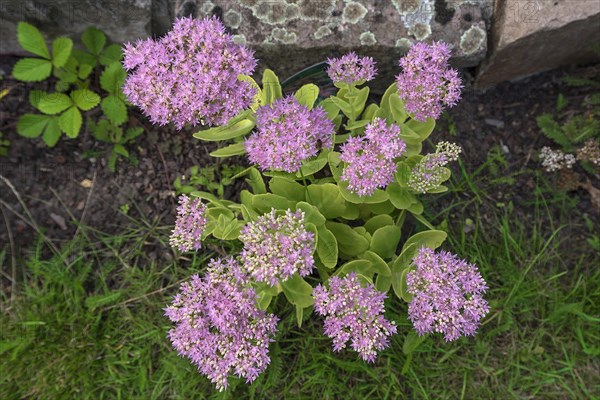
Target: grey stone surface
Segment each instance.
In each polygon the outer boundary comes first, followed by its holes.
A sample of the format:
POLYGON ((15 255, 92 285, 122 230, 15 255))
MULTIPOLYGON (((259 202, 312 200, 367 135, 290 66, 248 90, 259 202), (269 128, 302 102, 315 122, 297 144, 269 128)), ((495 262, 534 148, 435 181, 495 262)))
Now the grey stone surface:
POLYGON ((600 0, 497 0, 495 5, 490 54, 479 70, 477 81, 478 87, 486 87, 503 81, 517 78, 557 67, 561 65, 588 62, 599 58, 589 47, 592 43, 600 43, 600 0))
MULTIPOLYGON (((152 24, 152 0, 0 0, 0 54, 27 54, 20 47, 16 38, 16 26, 19 21, 26 21, 38 27, 50 39, 63 35, 78 39, 81 32, 91 25, 104 30, 112 42, 132 41, 138 38, 145 37, 151 34, 152 24)), ((164 0, 164 10, 169 10, 167 0, 164 0)), ((161 1, 153 0, 158 3, 161 1)))
POLYGON ((261 59, 261 66, 268 66, 284 77, 288 76, 307 66, 351 50, 375 57, 378 62, 382 83, 375 83, 375 89, 382 90, 398 71, 397 60, 415 41, 441 40, 451 45, 454 56, 452 63, 459 67, 474 67, 483 59, 487 50, 487 27, 492 13, 492 0, 209 0, 176 0, 173 5, 173 15, 202 17, 216 14, 221 17, 234 35, 236 41, 253 47, 261 59))

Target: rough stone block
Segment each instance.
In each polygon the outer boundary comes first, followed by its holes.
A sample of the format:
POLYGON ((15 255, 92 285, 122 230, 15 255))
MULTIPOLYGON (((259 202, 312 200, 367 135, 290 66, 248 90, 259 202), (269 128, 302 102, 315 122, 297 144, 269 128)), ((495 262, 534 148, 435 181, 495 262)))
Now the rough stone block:
POLYGON ((113 42, 133 41, 138 38, 146 37, 151 34, 152 0, 52 0, 48 1, 38 0, 0 0, 0 54, 26 54, 17 43, 16 26, 19 21, 25 21, 37 26, 49 39, 64 35, 78 39, 80 33, 88 27, 92 26, 102 29, 113 42))
POLYGON ((600 42, 600 0, 496 0, 493 19, 490 54, 479 70, 477 82, 478 86, 485 87, 504 81, 532 74, 567 64, 588 62, 598 58, 589 47, 591 44, 600 42))
MULTIPOLYGON (((388 83, 398 71, 397 60, 415 41, 443 40, 453 47, 454 56, 452 63, 459 67, 475 67, 485 56, 487 48, 487 22, 491 19, 492 0, 210 0, 176 0, 174 4, 173 15, 201 17, 218 14, 234 35, 235 40, 253 47, 261 61, 261 66, 272 68, 283 78, 327 58, 353 50, 377 58, 382 84, 388 83)), ((375 83, 375 90, 386 88, 375 83)))

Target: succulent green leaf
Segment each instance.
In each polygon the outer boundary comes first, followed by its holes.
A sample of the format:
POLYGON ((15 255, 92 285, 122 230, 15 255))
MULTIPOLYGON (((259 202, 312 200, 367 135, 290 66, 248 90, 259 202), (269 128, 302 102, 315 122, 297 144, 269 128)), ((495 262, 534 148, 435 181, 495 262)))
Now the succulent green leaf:
POLYGON ((338 247, 336 238, 334 234, 328 229, 323 225, 317 227, 318 236, 317 245, 317 254, 319 258, 325 267, 329 268, 333 268, 337 265, 338 255, 338 247))
POLYGON ((248 134, 255 127, 255 123, 249 119, 244 119, 231 126, 224 125, 200 131, 193 134, 195 138, 207 141, 219 141, 233 139, 248 134))
POLYGON ((389 97, 389 108, 395 123, 400 124, 404 123, 408 117, 408 113, 404 110, 404 103, 399 97, 397 93, 391 93, 389 97))
POLYGON ((303 185, 301 185, 295 181, 280 177, 274 177, 270 179, 269 185, 270 189, 273 194, 279 195, 295 201, 305 201, 305 189, 303 185))
POLYGON ((382 227, 395 224, 393 218, 388 214, 384 214, 380 215, 377 215, 371 218, 366 222, 364 226, 367 231, 372 234, 378 229, 382 227))
POLYGON ((389 259, 396 253, 396 249, 400 240, 401 234, 401 229, 397 226, 393 225, 389 225, 377 229, 372 236, 370 246, 370 250, 385 259, 389 259))
POLYGON ((265 69, 262 78, 262 87, 261 105, 271 105, 274 101, 283 98, 282 91, 277 75, 273 71, 269 69, 265 69))
POLYGON ((338 243, 338 247, 339 251, 349 256, 356 256, 369 249, 369 240, 358 233, 346 224, 328 221, 324 224, 334 235, 338 243))
POLYGON ((319 89, 317 85, 310 83, 312 84, 307 84, 302 86, 294 95, 300 104, 305 105, 308 109, 312 109, 317 98, 319 93, 319 89))
POLYGON ((412 205, 418 203, 418 200, 415 195, 411 193, 408 189, 401 187, 398 183, 393 182, 386 188, 386 192, 389 194, 389 198, 393 205, 398 209, 408 209, 412 205))
POLYGON ((341 194, 337 185, 329 183, 324 184, 312 184, 307 187, 307 198, 311 204, 317 207, 324 216, 329 219, 337 218, 343 214, 346 208, 344 199, 341 194))
POLYGON ((326 223, 326 219, 315 206, 306 202, 301 201, 296 204, 296 210, 302 210, 305 215, 304 220, 308 223, 313 223, 318 228, 326 223))
POLYGON ((281 283, 282 288, 285 296, 291 304, 304 308, 313 305, 312 293, 313 289, 310 284, 296 273, 286 280, 281 283))
POLYGON ((237 143, 221 148, 210 153, 211 156, 219 158, 223 158, 230 157, 243 154, 246 152, 244 143, 237 143))

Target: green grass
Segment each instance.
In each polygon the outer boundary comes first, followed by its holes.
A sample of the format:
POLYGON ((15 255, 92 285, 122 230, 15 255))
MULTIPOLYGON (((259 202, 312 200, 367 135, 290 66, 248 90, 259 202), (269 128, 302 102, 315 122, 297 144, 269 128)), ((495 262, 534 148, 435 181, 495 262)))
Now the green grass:
MULTIPOLYGON (((252 386, 233 379, 229 390, 221 394, 185 360, 172 351, 166 335, 170 325, 162 313, 181 280, 201 270, 210 254, 203 253, 191 259, 169 260, 166 240, 169 228, 141 220, 114 237, 82 226, 80 236, 62 247, 60 254, 49 255, 42 240, 31 253, 19 259, 18 292, 13 301, 4 293, 0 321, 0 399, 180 399, 184 398, 263 399, 393 399, 405 398, 442 399, 581 399, 600 398, 600 329, 600 270, 597 265, 598 255, 588 245, 574 217, 576 198, 555 191, 539 174, 528 172, 536 182, 536 189, 518 205, 495 199, 494 190, 506 190, 516 176, 505 173, 506 165, 493 154, 479 170, 461 174, 452 182, 451 191, 432 200, 434 222, 452 232, 444 247, 478 265, 490 288, 487 295, 491 308, 476 337, 447 343, 438 335, 428 337, 408 358, 402 351, 405 336, 412 329, 406 317, 407 306, 394 297, 388 300, 387 315, 398 322, 399 333, 373 366, 360 361, 354 352, 332 353, 330 340, 321 335, 322 321, 312 316, 298 329, 293 311, 282 299, 274 305, 282 320, 276 342, 271 345, 271 365, 252 386), (473 221, 465 230, 467 217, 473 221)), ((6 271, 11 262, 7 247, 0 257, 6 271)))

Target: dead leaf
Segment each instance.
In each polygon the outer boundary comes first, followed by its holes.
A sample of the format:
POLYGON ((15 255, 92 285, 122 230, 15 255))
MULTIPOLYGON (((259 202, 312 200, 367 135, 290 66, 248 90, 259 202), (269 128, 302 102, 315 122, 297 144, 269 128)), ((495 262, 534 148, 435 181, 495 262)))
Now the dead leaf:
POLYGON ((87 179, 83 179, 80 183, 81 186, 87 189, 91 188, 93 184, 93 182, 92 180, 85 178, 87 179))
POLYGON ((61 230, 66 230, 67 228, 65 220, 62 216, 52 213, 50 213, 50 218, 59 226, 61 230))

